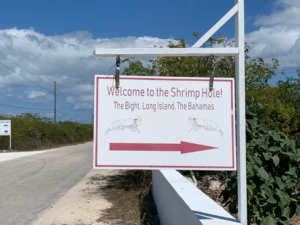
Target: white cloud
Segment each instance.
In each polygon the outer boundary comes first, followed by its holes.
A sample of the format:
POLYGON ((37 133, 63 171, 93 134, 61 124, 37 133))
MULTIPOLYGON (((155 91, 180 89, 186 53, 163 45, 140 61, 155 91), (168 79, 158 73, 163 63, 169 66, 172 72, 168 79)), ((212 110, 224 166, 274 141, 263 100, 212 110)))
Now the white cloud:
POLYGON ((53 100, 53 96, 47 93, 48 92, 41 91, 30 89, 24 92, 27 94, 27 98, 31 100, 32 101, 40 101, 42 102, 47 101, 51 101, 53 100))
POLYGON ((259 16, 255 22, 256 25, 268 25, 266 26, 272 25, 276 25, 281 24, 279 25, 295 26, 299 26, 300 16, 300 1, 294 0, 278 0, 274 3, 279 9, 276 8, 274 12, 272 14, 259 16))
POLYGON ((79 101, 84 102, 93 102, 94 100, 94 96, 92 95, 82 95, 81 97, 80 95, 79 101))
POLYGON ((269 59, 274 58, 279 59, 281 64, 285 67, 295 67, 299 66, 300 48, 300 30, 295 28, 296 29, 289 28, 282 26, 277 25, 272 27, 263 27, 258 30, 246 35, 246 40, 256 43, 255 47, 251 50, 251 55, 255 57, 261 57, 269 59))
POLYGON ((36 32, 33 28, 27 29, 20 29, 15 28, 11 29, 0 30, 0 62, 6 66, 0 65, 0 93, 4 92, 7 93, 21 92, 25 93, 28 100, 36 102, 53 100, 54 81, 56 81, 58 90, 57 93, 60 97, 65 98, 67 102, 71 103, 78 102, 74 109, 89 108, 93 98, 94 82, 94 74, 113 74, 114 70, 109 71, 109 69, 115 62, 115 58, 97 58, 93 55, 93 51, 97 48, 132 48, 160 46, 166 47, 171 39, 162 39, 154 37, 135 37, 131 36, 127 37, 98 39, 93 39, 91 34, 86 31, 82 31, 61 35, 49 36, 36 32), (35 84, 22 77, 23 76, 37 84, 35 84), (11 61, 17 62, 17 65, 11 61), (61 89, 65 94, 61 93, 61 89))
POLYGON ((40 91, 31 90, 26 92, 28 96, 29 99, 30 97, 30 99, 42 96, 46 96, 47 94, 47 93, 40 91))
POLYGON ((49 118, 53 118, 54 117, 54 113, 44 113, 46 114, 41 114, 44 116, 49 118))
POLYGON ((93 108, 93 105, 89 103, 77 103, 74 107, 74 109, 89 109, 93 108))
POLYGON ((74 98, 71 96, 67 96, 66 101, 70 103, 71 103, 75 102, 74 98))
POLYGON ((269 61, 273 58, 279 59, 279 64, 280 62, 282 68, 287 69, 300 69, 300 64, 299 60, 300 56, 300 23, 299 25, 300 17, 300 1, 288 0, 279 0, 274 3, 276 7, 274 12, 269 15, 264 15, 257 18, 254 24, 260 25, 264 25, 257 30, 250 33, 246 35, 246 41, 250 42, 255 42, 256 44, 249 54, 254 57, 261 57, 268 61, 269 61))
POLYGON ((76 90, 83 93, 84 92, 88 92, 93 93, 94 89, 94 85, 89 83, 85 84, 79 84, 74 87, 70 88, 75 91, 76 90))

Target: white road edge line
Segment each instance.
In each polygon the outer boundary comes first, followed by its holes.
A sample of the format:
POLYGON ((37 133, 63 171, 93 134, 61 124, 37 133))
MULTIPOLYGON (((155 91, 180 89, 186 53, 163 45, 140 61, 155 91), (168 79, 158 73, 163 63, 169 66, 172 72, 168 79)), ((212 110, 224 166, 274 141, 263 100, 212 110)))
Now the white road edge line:
MULTIPOLYGON (((33 155, 47 152, 52 151, 54 151, 69 147, 76 146, 76 145, 69 145, 67 146, 47 150, 33 151, 15 152, 0 153, 0 163, 6 161, 16 159, 23 157, 29 156, 33 155)), ((88 143, 91 141, 83 143, 84 144, 88 143)), ((81 145, 82 144, 77 144, 77 145, 81 145)), ((93 142, 92 140, 91 142, 93 142)))

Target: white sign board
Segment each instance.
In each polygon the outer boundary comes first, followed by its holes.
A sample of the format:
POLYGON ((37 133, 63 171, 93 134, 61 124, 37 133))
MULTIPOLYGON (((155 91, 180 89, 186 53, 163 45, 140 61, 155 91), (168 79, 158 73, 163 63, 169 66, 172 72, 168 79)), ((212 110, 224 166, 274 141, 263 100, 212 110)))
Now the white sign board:
POLYGON ((11 121, 9 120, 0 120, 0 136, 10 136, 11 134, 11 121))
POLYGON ((115 88, 113 76, 95 76, 95 118, 94 125, 95 129, 94 136, 94 168, 163 169, 171 168, 176 169, 211 170, 236 170, 235 138, 234 79, 228 78, 214 78, 214 90, 209 92, 209 78, 142 77, 138 76, 120 76, 120 89, 115 88))

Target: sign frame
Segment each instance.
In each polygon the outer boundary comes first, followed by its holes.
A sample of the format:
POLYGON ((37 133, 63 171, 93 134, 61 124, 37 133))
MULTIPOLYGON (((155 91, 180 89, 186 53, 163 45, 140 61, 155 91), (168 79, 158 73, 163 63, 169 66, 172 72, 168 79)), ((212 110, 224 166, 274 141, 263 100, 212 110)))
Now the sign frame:
POLYGON ((246 164, 246 116, 245 93, 245 30, 244 13, 245 9, 244 4, 244 0, 234 0, 234 7, 223 17, 202 37, 190 48, 175 48, 171 49, 167 48, 134 48, 96 49, 93 54, 97 57, 136 57, 159 56, 207 56, 211 55, 218 56, 234 56, 235 60, 236 98, 236 126, 237 154, 238 198, 238 220, 243 225, 247 225, 247 187, 246 164), (233 16, 235 17, 235 48, 201 48, 202 45, 233 16))

